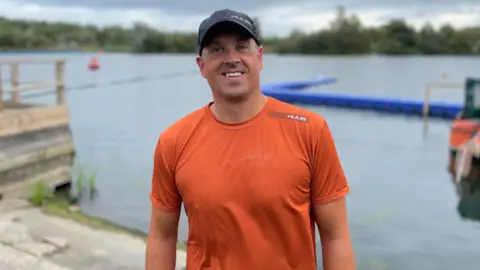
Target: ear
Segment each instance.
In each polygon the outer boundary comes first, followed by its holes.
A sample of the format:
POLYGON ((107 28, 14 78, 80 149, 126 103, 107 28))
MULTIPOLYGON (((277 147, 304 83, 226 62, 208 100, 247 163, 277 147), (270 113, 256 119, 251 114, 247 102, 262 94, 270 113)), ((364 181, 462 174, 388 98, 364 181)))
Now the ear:
POLYGON ((264 51, 263 46, 260 46, 257 53, 257 56, 261 64, 261 69, 263 69, 263 53, 264 51))
POLYGON ((196 58, 196 62, 200 70, 200 72, 202 76, 202 77, 206 78, 205 70, 204 66, 205 64, 202 58, 200 57, 202 56, 197 56, 196 58))

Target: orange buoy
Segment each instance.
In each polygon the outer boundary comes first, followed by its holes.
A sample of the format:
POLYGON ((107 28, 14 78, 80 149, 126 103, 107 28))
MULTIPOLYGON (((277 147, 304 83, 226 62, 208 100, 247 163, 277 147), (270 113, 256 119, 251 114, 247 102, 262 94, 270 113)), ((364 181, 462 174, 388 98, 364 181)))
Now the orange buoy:
POLYGON ((100 66, 98 59, 95 57, 93 57, 90 61, 88 65, 89 70, 93 70, 91 71, 97 70, 101 67, 100 66))

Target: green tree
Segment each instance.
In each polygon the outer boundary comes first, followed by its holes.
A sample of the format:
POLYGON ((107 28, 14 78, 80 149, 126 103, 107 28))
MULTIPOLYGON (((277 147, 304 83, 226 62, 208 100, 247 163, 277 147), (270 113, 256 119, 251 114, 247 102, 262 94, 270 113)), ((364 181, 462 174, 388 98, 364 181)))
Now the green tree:
POLYGON ((429 22, 423 26, 418 35, 419 39, 418 40, 418 49, 420 53, 430 55, 439 54, 448 51, 446 44, 443 44, 446 40, 443 39, 440 33, 437 32, 429 22))
POLYGON ((383 35, 379 42, 378 51, 384 54, 411 54, 418 53, 417 46, 418 45, 417 36, 414 29, 410 26, 402 19, 394 19, 386 25, 382 27, 383 31, 383 35))
MULTIPOLYGON (((332 55, 365 54, 375 53, 380 54, 402 55, 409 54, 427 54, 431 55, 448 54, 467 55, 480 54, 480 27, 455 28, 448 24, 443 25, 440 29, 435 29, 431 24, 427 23, 417 32, 402 19, 394 19, 379 27, 364 27, 359 18, 354 14, 348 14, 344 6, 338 6, 336 16, 330 23, 327 29, 322 29, 308 34, 296 28, 288 37, 265 37, 258 18, 254 19, 266 51, 279 53, 322 54, 332 55)), ((167 32, 159 30, 142 22, 137 22, 131 27, 121 27, 116 25, 100 28, 93 25, 78 25, 70 23, 17 20, 0 17, 0 49, 7 50, 65 49, 119 51, 142 53, 166 52, 177 53, 185 53, 196 52, 196 33, 167 32)))
POLYGON ((359 18, 355 15, 348 17, 343 6, 339 6, 337 9, 337 16, 330 24, 330 28, 325 35, 319 37, 321 38, 325 38, 325 43, 328 48, 327 53, 334 54, 363 54, 371 52, 371 44, 369 34, 363 26, 359 18))

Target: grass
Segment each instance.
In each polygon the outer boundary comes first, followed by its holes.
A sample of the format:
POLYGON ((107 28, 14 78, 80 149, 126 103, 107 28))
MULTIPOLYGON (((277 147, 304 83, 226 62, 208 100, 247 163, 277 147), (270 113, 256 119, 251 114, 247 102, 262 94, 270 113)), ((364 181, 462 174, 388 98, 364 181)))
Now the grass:
POLYGON ((90 194, 91 199, 96 191, 96 182, 97 174, 98 170, 94 168, 90 168, 89 166, 77 162, 73 168, 72 179, 75 189, 71 189, 72 193, 71 195, 77 197, 82 197, 84 192, 84 188, 87 188, 90 194))
POLYGON ((31 189, 29 198, 29 202, 34 205, 36 206, 40 206, 48 199, 52 198, 54 195, 52 190, 43 181, 39 180, 34 183, 34 184, 31 189))

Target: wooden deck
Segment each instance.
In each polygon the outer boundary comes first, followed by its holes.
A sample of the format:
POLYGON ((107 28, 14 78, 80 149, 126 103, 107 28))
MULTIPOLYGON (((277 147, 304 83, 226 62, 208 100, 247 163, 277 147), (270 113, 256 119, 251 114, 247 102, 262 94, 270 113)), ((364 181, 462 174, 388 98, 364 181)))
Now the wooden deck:
POLYGON ((10 66, 10 85, 8 92, 4 85, 0 85, 0 193, 1 197, 27 195, 33 181, 41 180, 53 186, 57 186, 71 181, 70 172, 75 154, 72 136, 69 126, 70 122, 68 106, 64 103, 64 85, 63 76, 65 61, 4 61, 0 61, 0 79, 5 66, 10 66), (50 64, 50 68, 52 63, 55 64, 56 78, 52 81, 21 84, 18 68, 20 64, 50 64), (21 101, 21 92, 48 88, 55 87, 57 95, 56 104, 49 105, 41 104, 31 104, 21 101), (6 99, 7 93, 10 98, 6 99))

